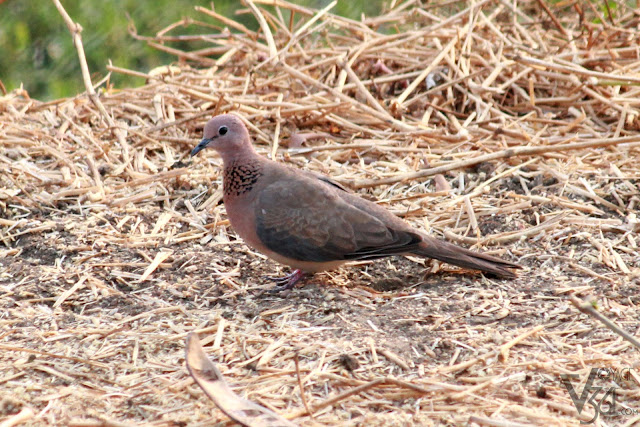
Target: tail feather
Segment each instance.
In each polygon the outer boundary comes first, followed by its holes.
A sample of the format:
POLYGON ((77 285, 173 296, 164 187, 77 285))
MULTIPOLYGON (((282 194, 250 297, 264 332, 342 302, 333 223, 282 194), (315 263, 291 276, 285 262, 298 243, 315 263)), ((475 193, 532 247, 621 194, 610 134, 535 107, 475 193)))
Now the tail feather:
POLYGON ((465 268, 483 271, 504 278, 514 278, 518 276, 510 269, 519 269, 523 266, 492 256, 472 251, 440 240, 433 239, 425 236, 423 240, 419 245, 417 250, 411 252, 416 255, 432 258, 454 265, 465 268))

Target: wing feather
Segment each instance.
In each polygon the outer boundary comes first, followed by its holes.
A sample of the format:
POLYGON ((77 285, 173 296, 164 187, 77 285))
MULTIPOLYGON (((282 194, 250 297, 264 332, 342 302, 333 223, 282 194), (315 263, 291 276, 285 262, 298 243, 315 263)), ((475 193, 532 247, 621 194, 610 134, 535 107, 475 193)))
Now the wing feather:
POLYGON ((368 259, 408 252, 416 248, 422 239, 417 234, 390 226, 370 213, 349 203, 337 194, 338 190, 317 179, 304 177, 287 177, 273 183, 262 190, 257 198, 256 211, 257 233, 263 244, 269 249, 285 257, 301 261, 322 262, 356 259, 368 259))

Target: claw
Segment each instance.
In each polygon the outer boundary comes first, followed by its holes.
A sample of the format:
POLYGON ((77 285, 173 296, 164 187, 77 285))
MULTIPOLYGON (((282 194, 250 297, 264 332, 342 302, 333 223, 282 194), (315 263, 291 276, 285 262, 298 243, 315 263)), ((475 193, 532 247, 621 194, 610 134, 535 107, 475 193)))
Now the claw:
POLYGON ((266 276, 265 279, 272 281, 278 284, 282 284, 288 282, 286 281, 290 280, 291 276, 293 273, 290 274, 282 277, 268 276, 266 276))
POLYGON ((268 292, 272 293, 277 293, 294 288, 298 281, 305 277, 307 273, 298 269, 296 269, 289 274, 282 277, 265 277, 269 280, 274 281, 277 285, 268 292))

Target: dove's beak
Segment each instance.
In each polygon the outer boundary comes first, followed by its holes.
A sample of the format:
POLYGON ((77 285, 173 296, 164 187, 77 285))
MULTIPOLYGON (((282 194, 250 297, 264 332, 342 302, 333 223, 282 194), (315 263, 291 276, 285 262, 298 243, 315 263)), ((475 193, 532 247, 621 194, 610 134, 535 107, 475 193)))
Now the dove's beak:
POLYGON ((208 146, 208 145, 212 140, 211 138, 207 138, 200 141, 200 142, 196 147, 195 146, 191 152, 191 157, 195 156, 197 154, 208 146))

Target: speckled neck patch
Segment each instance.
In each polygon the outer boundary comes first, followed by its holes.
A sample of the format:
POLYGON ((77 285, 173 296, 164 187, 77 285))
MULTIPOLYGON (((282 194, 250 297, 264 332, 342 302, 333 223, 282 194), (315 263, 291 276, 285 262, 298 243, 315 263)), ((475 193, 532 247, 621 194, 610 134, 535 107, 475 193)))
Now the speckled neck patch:
POLYGON ((261 167, 258 160, 242 161, 235 161, 225 168, 224 173, 223 182, 224 194, 228 196, 238 196, 251 190, 259 178, 263 175, 261 167))

